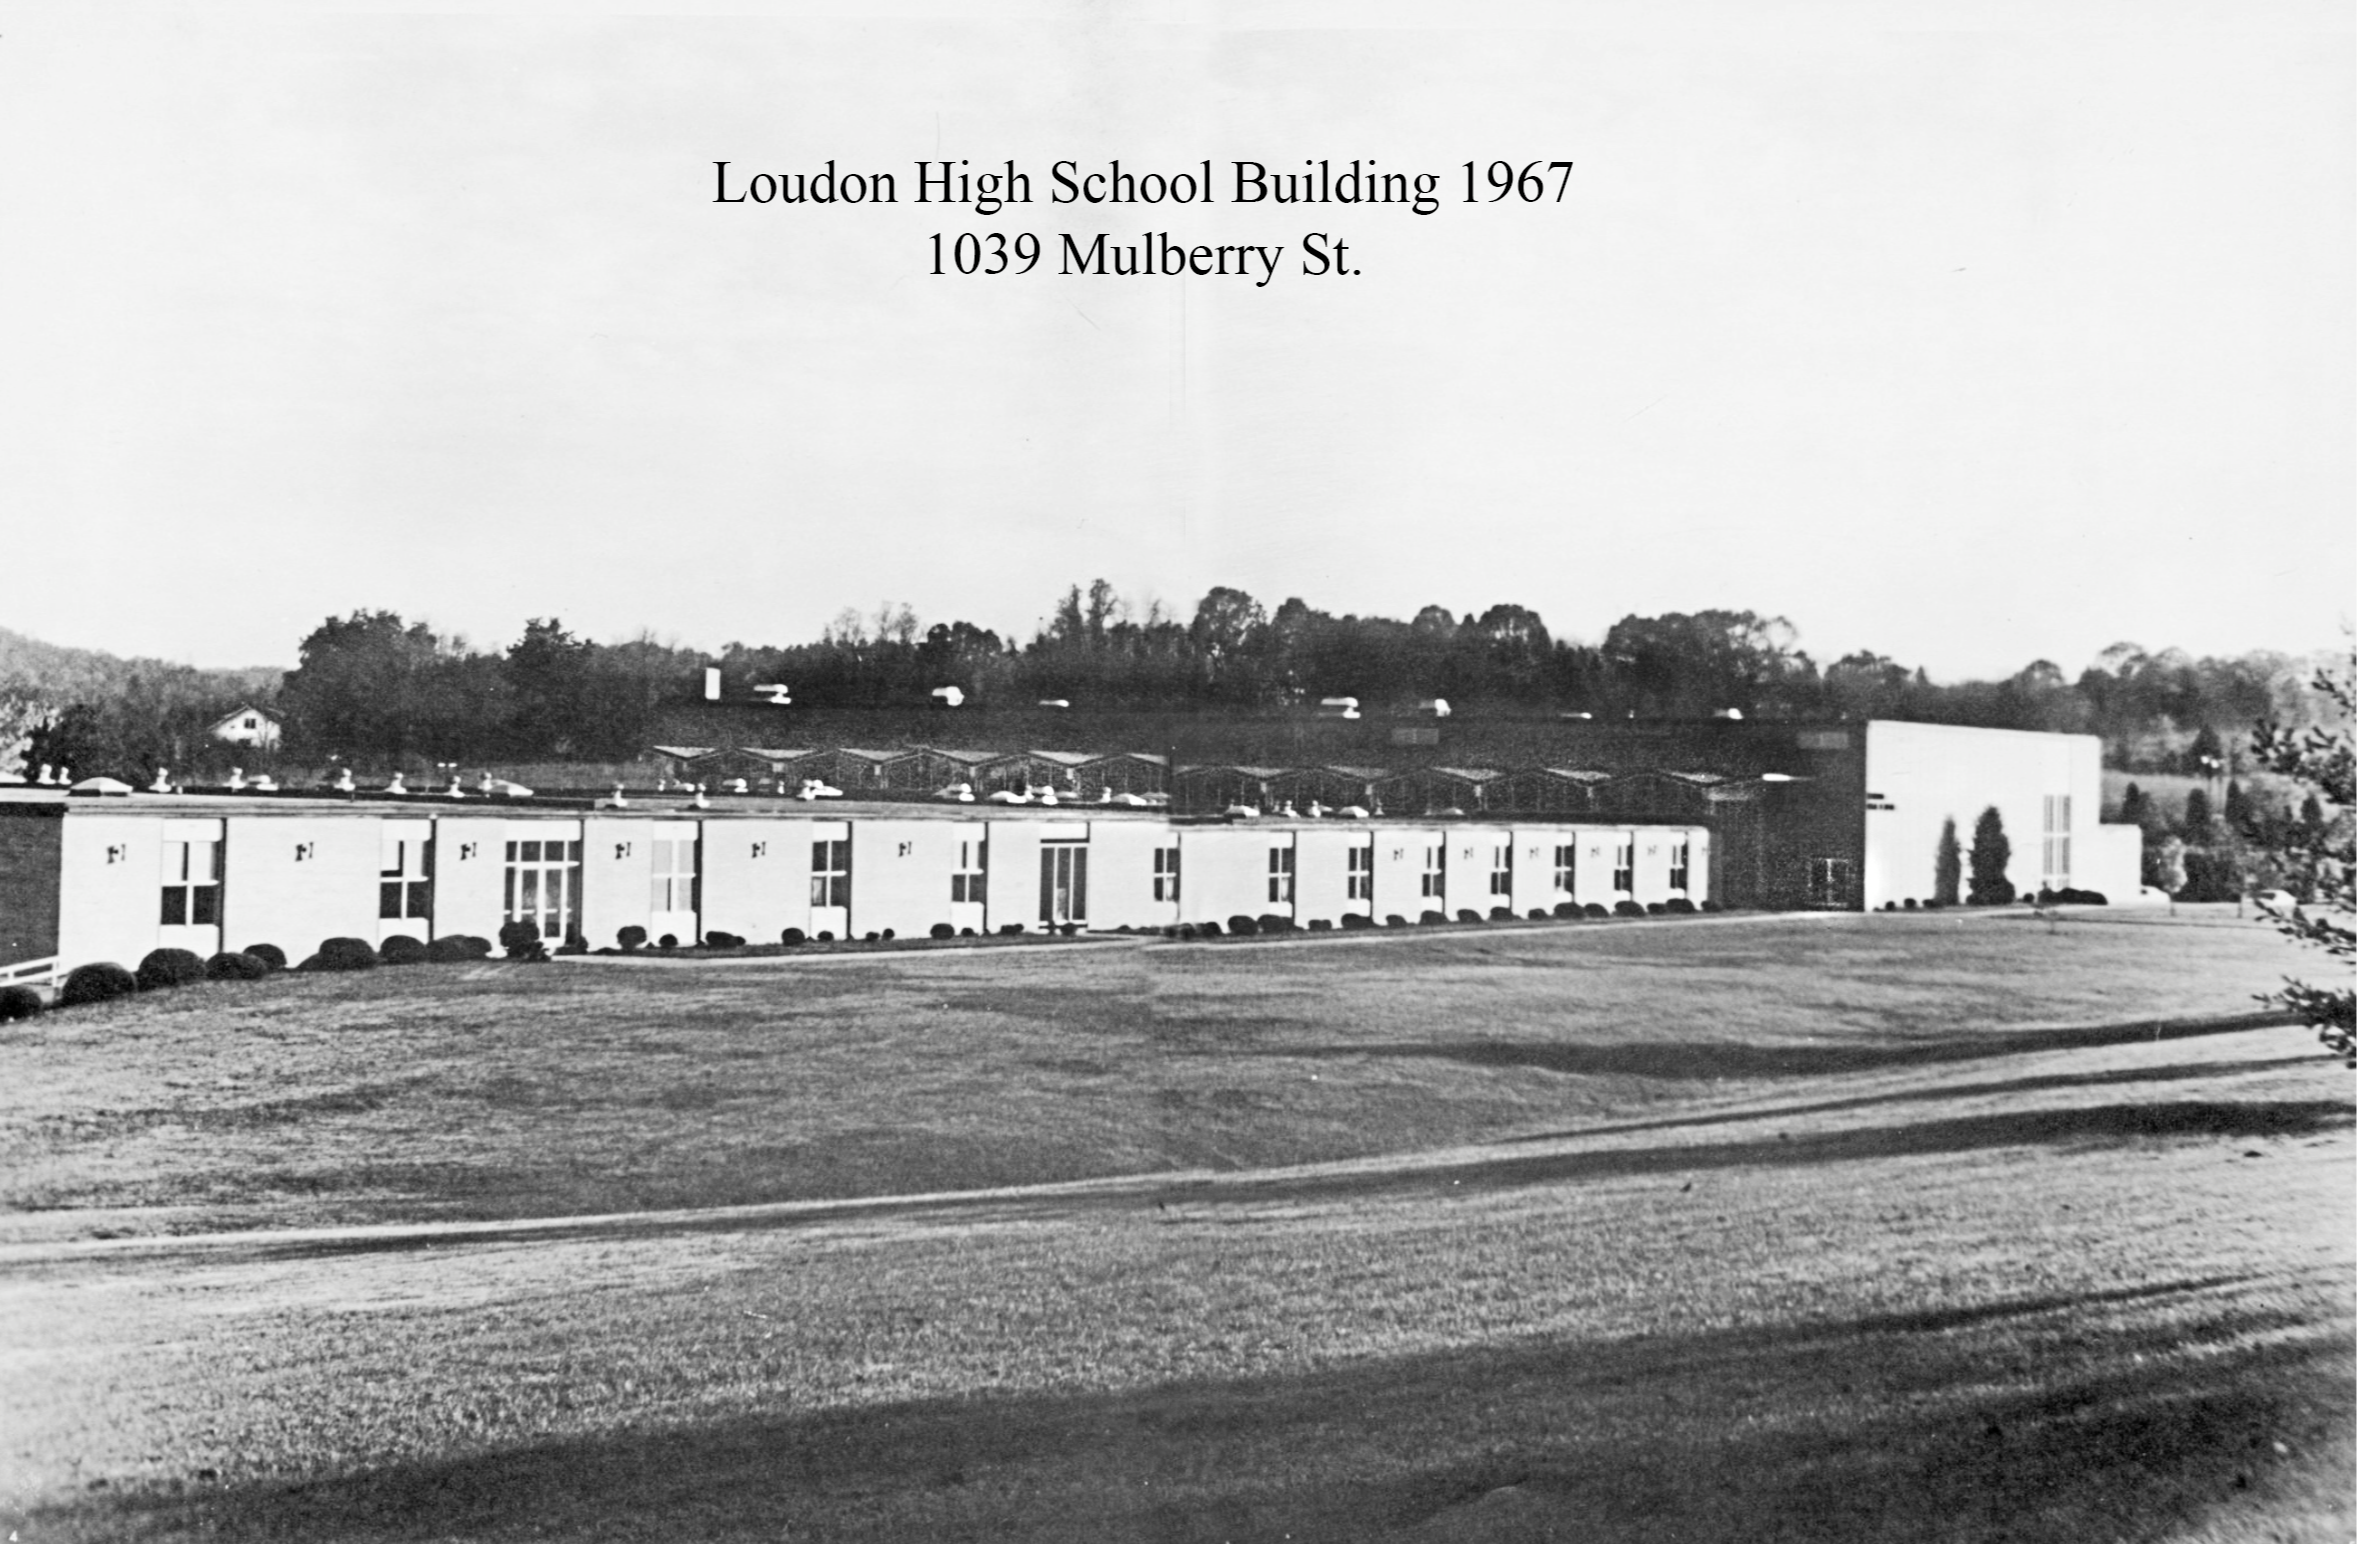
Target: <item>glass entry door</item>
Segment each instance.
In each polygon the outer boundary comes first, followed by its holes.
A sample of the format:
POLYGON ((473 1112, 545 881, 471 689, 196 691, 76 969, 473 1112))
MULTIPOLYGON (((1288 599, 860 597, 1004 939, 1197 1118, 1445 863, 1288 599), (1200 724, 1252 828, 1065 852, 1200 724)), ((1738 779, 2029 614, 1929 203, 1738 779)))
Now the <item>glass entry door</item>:
POLYGON ((1829 909, 1848 909, 1856 905, 1855 865, 1850 859, 1820 858, 1810 859, 1808 903, 1812 908, 1829 909))
POLYGON ((1040 918, 1043 924, 1058 926, 1068 923, 1085 925, 1087 918, 1087 878, 1088 848, 1082 843, 1046 843, 1040 848, 1041 866, 1040 918))
POLYGON ((507 920, 533 923, 544 940, 569 940, 576 928, 581 862, 581 841, 531 840, 506 843, 505 908, 507 920))

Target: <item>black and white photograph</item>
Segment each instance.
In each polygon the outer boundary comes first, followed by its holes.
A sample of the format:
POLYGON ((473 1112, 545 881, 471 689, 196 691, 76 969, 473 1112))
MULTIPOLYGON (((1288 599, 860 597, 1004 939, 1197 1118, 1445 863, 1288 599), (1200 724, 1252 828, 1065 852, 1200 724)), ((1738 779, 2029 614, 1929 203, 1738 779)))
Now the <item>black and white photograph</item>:
POLYGON ((0 3, 0 1532, 7 1544, 539 1540, 1525 1544, 2345 1544, 2357 1536, 2357 17, 2343 0, 1666 0, 653 5, 601 15, 505 0, 399 6, 0 3))

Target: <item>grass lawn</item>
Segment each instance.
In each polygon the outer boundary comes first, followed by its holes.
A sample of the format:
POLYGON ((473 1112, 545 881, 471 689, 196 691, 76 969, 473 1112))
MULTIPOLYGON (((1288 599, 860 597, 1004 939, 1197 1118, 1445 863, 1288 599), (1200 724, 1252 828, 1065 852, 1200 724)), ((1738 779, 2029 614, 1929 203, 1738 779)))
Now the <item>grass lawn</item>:
POLYGON ((1171 1169, 1239 1168, 1428 1148, 1782 1091, 1815 1076, 1862 1076, 2023 1048, 2054 1025, 2065 1041, 2151 1034, 2150 1020, 2247 1021, 2288 957, 2271 931, 2210 913, 2183 922, 2087 912, 2062 923, 1952 916, 1613 924, 1307 942, 1002 954, 981 951, 716 967, 618 963, 446 966, 198 987, 44 1017, 0 1032, 10 1076, 0 1143, 0 1242, 112 1233, 627 1211, 965 1188, 1171 1169))
POLYGON ((198 990, 11 1027, 1 1147, 0 1354, 0 1524, 32 1540, 140 1538, 1292 1539, 2348 1539, 2355 1524, 2351 1077, 2293 1028, 2257 1026, 2250 1003, 2294 958, 2255 924, 2115 913, 2060 922, 1931 916, 1459 932, 1378 941, 832 962, 822 968, 460 967, 198 990), (196 1230, 600 1214, 798 1200, 827 1204, 727 1216, 612 1217, 552 1231, 188 1238, 196 1230), (895 1197, 1049 1182, 996 1196, 895 1197))

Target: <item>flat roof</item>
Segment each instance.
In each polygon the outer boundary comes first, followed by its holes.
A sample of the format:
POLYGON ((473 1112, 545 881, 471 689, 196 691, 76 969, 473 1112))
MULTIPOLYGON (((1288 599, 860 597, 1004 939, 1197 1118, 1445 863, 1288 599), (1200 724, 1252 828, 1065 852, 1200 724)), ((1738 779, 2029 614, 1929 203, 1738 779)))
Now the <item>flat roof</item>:
POLYGON ((441 793, 386 796, 379 791, 343 796, 315 792, 169 793, 135 792, 129 795, 71 796, 63 789, 37 785, 0 785, 0 811, 30 813, 278 816, 289 817, 344 813, 418 818, 475 816, 524 819, 639 818, 690 816, 701 818, 903 819, 926 820, 1131 820, 1163 818, 1164 808, 1076 802, 1055 804, 837 799, 805 800, 774 794, 710 794, 700 809, 687 794, 632 796, 618 809, 603 800, 511 798, 473 794, 457 799, 441 793))

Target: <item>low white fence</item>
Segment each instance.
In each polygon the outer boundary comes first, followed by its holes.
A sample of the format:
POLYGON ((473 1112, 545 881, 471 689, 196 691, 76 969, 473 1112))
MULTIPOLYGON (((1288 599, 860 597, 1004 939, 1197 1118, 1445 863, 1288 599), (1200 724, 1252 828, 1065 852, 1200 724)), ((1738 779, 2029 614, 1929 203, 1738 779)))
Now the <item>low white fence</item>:
POLYGON ((0 966, 0 986, 15 985, 52 985, 59 972, 59 957, 52 957, 0 966))

